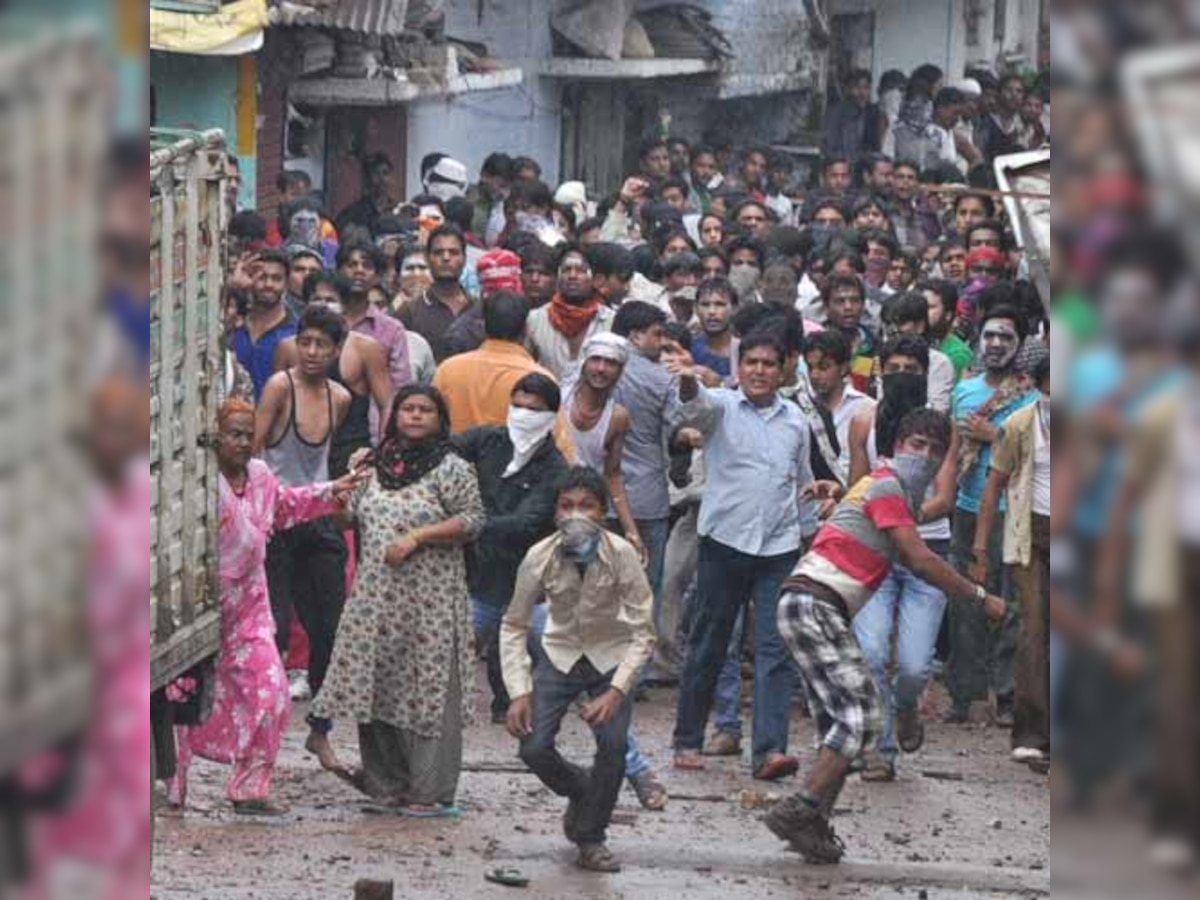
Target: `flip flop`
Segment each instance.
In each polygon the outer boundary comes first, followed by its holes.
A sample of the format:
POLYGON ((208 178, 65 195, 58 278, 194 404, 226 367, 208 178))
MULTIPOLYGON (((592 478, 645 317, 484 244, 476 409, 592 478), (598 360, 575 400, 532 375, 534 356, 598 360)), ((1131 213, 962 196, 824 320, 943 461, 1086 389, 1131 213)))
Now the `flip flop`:
POLYGON ((418 819, 457 819, 461 817, 461 810, 456 806, 441 806, 436 809, 417 809, 413 807, 403 807, 399 809, 400 814, 406 817, 418 819))
POLYGON ((499 867, 484 873, 484 877, 486 881, 503 886, 523 888, 529 885, 530 879, 522 874, 519 870, 513 867, 499 867))

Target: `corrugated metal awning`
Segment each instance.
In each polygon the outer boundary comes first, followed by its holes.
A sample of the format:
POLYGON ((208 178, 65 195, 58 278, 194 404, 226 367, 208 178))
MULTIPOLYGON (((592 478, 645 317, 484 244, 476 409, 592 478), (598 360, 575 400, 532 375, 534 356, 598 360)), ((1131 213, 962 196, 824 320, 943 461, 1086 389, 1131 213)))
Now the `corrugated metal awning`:
POLYGON ((283 0, 273 11, 273 20, 277 25, 331 28, 379 36, 399 35, 405 32, 408 19, 410 0, 283 0))

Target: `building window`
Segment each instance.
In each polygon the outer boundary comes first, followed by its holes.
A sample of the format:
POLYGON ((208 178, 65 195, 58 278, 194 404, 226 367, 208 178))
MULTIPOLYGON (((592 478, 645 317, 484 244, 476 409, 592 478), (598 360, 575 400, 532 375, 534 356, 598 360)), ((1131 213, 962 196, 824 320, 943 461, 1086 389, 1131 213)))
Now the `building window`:
POLYGON ((993 28, 993 40, 998 46, 1002 48, 1006 37, 1007 23, 1007 0, 995 0, 993 28))

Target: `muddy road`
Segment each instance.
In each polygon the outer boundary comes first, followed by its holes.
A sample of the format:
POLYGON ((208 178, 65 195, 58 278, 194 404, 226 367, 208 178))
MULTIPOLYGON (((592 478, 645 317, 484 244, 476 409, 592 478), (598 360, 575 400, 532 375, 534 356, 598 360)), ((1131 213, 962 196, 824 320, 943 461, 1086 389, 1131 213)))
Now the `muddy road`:
MULTIPOLYGON (((656 689, 636 710, 635 722, 642 745, 673 796, 664 813, 644 812, 629 788, 623 792, 609 841, 625 868, 619 875, 606 876, 580 872, 560 830, 564 804, 521 767, 513 742, 499 725, 481 724, 466 734, 466 767, 460 789, 461 821, 425 822, 364 813, 357 793, 320 770, 303 749, 305 707, 298 704, 280 761, 274 795, 292 809, 284 819, 261 823, 236 820, 223 796, 227 769, 200 762, 194 767, 189 809, 182 819, 157 819, 152 896, 158 900, 331 900, 350 897, 359 878, 394 880, 398 900, 510 896, 542 900, 663 900, 756 897, 1028 897, 1050 893, 1050 818, 1048 781, 1009 761, 1007 733, 994 728, 929 725, 929 739, 920 754, 901 758, 896 783, 867 785, 853 777, 840 801, 834 823, 848 847, 846 860, 837 868, 812 868, 790 853, 758 822, 762 804, 793 789, 794 780, 770 786, 751 780, 745 760, 711 760, 705 773, 676 773, 669 768, 674 692, 656 689), (532 881, 526 889, 499 888, 484 881, 484 872, 501 865, 518 867, 532 881)), ((805 765, 811 760, 812 724, 797 713, 791 735, 805 765)), ((563 739, 570 755, 583 757, 589 742, 581 722, 565 722, 563 739)), ((355 730, 343 723, 333 735, 343 759, 356 760, 355 730)))

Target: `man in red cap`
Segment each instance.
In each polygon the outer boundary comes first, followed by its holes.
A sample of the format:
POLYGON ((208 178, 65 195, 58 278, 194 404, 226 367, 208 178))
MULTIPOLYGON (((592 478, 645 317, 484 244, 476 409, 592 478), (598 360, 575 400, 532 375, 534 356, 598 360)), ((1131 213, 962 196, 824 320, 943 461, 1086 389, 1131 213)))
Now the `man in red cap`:
POLYGON ((481 297, 485 300, 497 291, 507 291, 519 294, 523 293, 521 277, 521 259, 514 252, 503 249, 494 249, 484 254, 477 263, 477 272, 481 290, 481 297))
POLYGON ((982 291, 1008 275, 1009 261, 1000 250, 989 246, 979 246, 969 252, 966 259, 967 283, 963 290, 957 305, 956 314, 962 321, 976 322, 978 312, 975 302, 976 296, 982 291))
MULTIPOLYGON (((495 249, 483 254, 475 265, 482 303, 501 290, 522 295, 521 260, 515 253, 502 249, 495 249)), ((448 357, 477 350, 487 338, 482 304, 461 315, 447 330, 445 340, 448 357)))

